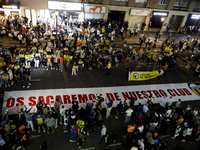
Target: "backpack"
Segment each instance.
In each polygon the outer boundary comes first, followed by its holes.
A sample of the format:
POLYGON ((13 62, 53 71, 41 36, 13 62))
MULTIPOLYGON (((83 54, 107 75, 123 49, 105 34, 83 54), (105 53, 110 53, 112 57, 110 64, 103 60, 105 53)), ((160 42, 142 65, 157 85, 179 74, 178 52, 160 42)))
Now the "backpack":
POLYGON ((78 132, 77 128, 75 128, 74 134, 77 134, 78 132))
POLYGON ((46 107, 47 108, 43 108, 43 114, 46 115, 48 114, 48 108, 46 107))

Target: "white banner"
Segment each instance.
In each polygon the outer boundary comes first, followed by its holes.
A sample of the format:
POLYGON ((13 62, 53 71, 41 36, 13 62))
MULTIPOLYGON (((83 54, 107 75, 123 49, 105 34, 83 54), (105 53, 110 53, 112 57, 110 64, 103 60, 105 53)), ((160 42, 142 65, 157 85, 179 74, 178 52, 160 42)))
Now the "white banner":
POLYGON ((82 10, 83 4, 81 3, 74 3, 66 2, 52 1, 48 1, 48 9, 59 10, 76 10, 81 11, 82 10))
POLYGON ((105 13, 106 11, 106 7, 98 6, 85 6, 85 12, 96 13, 105 13))
MULTIPOLYGON (((43 103, 52 104, 53 107, 54 102, 57 98, 61 98, 62 103, 66 108, 70 108, 72 106, 71 103, 75 96, 78 99, 80 108, 83 104, 84 106, 86 102, 95 98, 97 93, 101 94, 103 98, 107 97, 113 100, 114 107, 121 101, 128 100, 129 97, 136 97, 137 99, 136 104, 140 103, 145 104, 147 100, 146 100, 149 95, 154 95, 152 96, 156 98, 154 103, 159 103, 162 98, 166 97, 167 99, 171 96, 173 96, 173 101, 177 101, 179 98, 183 101, 196 100, 200 100, 200 88, 199 84, 182 83, 178 84, 166 84, 148 85, 126 86, 111 87, 89 88, 60 89, 38 90, 16 91, 6 91, 5 93, 3 105, 3 112, 7 109, 9 110, 9 114, 16 114, 16 107, 25 105, 29 108, 33 105, 35 108, 36 103, 41 99, 43 103)), ((104 101, 101 106, 105 108, 106 105, 104 101)))
POLYGON ((130 15, 134 15, 147 16, 149 12, 149 10, 145 10, 135 9, 131 9, 130 14, 130 15))

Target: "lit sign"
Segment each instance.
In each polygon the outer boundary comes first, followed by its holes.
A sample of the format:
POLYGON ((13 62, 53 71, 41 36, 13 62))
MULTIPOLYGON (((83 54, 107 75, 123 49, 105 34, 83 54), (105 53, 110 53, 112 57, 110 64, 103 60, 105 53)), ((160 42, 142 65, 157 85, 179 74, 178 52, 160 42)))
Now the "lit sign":
POLYGON ((192 14, 191 19, 200 19, 200 15, 193 15, 192 14))
POLYGON ((14 5, 2 5, 2 8, 7 9, 18 9, 18 6, 14 5))
POLYGON ((52 1, 48 1, 48 9, 52 9, 56 10, 54 9, 61 10, 77 10, 81 11, 83 7, 83 4, 81 3, 76 3, 64 2, 52 1))
POLYGON ((135 3, 147 3, 147 0, 135 0, 135 3))
POLYGON ((158 16, 168 16, 168 13, 162 12, 154 12, 153 15, 158 16))

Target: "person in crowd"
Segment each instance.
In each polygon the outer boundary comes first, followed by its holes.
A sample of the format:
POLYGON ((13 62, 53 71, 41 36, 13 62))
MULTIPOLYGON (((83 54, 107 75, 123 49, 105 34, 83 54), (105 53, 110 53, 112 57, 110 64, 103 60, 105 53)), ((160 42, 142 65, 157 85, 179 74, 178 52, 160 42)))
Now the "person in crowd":
POLYGON ((54 108, 57 113, 59 113, 61 102, 61 101, 58 97, 58 100, 57 98, 54 104, 54 108))
POLYGON ((116 111, 116 115, 115 118, 118 119, 120 113, 120 115, 121 115, 123 107, 122 102, 120 101, 116 108, 115 113, 116 111))
POLYGON ((116 136, 114 132, 115 131, 110 131, 107 135, 106 137, 107 141, 106 143, 107 147, 108 149, 109 147, 109 145, 114 143, 115 141, 116 136))
POLYGON ((104 124, 102 125, 101 134, 99 139, 99 143, 102 143, 103 139, 106 135, 106 130, 107 132, 106 126, 104 124))
POLYGON ((37 116, 35 119, 37 121, 38 129, 39 134, 40 132, 40 128, 42 127, 44 133, 46 131, 44 127, 44 118, 43 117, 39 112, 37 116))
POLYGON ((125 123, 129 123, 133 112, 133 108, 132 110, 130 105, 129 108, 126 110, 125 123))
POLYGON ((40 147, 41 150, 47 150, 48 146, 48 145, 46 141, 43 141, 40 147))
POLYGON ((106 116, 107 120, 109 116, 110 118, 110 114, 112 109, 113 101, 112 100, 107 98, 106 97, 105 101, 107 106, 106 112, 106 116), (107 100, 107 99, 108 99, 108 103, 107 100))
POLYGON ((81 148, 83 143, 84 143, 85 137, 85 136, 81 131, 79 134, 77 146, 79 147, 77 148, 81 148))
POLYGON ((79 108, 79 101, 78 103, 76 96, 72 102, 72 106, 73 112, 77 113, 77 109, 79 108))
POLYGON ((63 117, 63 129, 65 134, 67 132, 67 128, 69 121, 69 115, 67 114, 66 113, 63 117))
POLYGON ((24 130, 24 132, 22 136, 22 140, 23 150, 24 148, 25 150, 26 144, 29 149, 30 147, 30 133, 26 127, 24 130))
POLYGON ((103 123, 102 116, 100 116, 94 120, 94 134, 99 132, 100 132, 100 130, 102 126, 103 123), (97 129, 97 132, 96 131, 97 129))
POLYGON ((30 112, 32 108, 32 106, 26 113, 25 115, 28 126, 28 127, 32 129, 32 131, 36 131, 34 128, 32 118, 35 113, 35 109, 33 109, 33 113, 31 114, 30 112))
POLYGON ((63 104, 60 109, 60 122, 61 126, 63 122, 63 117, 65 114, 66 110, 63 104))
POLYGON ((70 140, 69 141, 71 142, 75 142, 77 134, 78 134, 78 128, 74 125, 71 126, 70 135, 70 140))
POLYGON ((45 125, 46 123, 47 129, 47 134, 50 134, 49 130, 51 129, 53 134, 55 131, 54 127, 55 123, 55 120, 51 115, 50 113, 44 121, 45 125))
POLYGON ((43 106, 42 99, 40 99, 36 105, 37 111, 36 113, 38 113, 42 114, 43 112, 43 106))

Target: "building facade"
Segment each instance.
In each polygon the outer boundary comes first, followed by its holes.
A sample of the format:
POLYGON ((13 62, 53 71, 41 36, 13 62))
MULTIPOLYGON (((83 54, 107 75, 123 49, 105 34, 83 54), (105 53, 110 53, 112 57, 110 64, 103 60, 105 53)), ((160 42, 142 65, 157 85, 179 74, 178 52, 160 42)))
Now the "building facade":
POLYGON ((199 25, 200 13, 200 1, 194 0, 0 0, 1 7, 0 12, 5 11, 7 15, 12 15, 12 9, 9 10, 1 6, 6 5, 13 5, 18 6, 18 11, 20 16, 26 16, 35 24, 38 19, 45 20, 51 18, 55 18, 55 12, 58 11, 64 15, 68 15, 73 19, 81 20, 86 19, 103 19, 107 21, 117 20, 122 22, 129 21, 129 27, 133 27, 136 25, 146 23, 145 30, 148 30, 148 26, 149 27, 156 30, 160 28, 164 32, 169 24, 170 30, 175 31, 179 30, 179 28, 189 25, 199 25))

